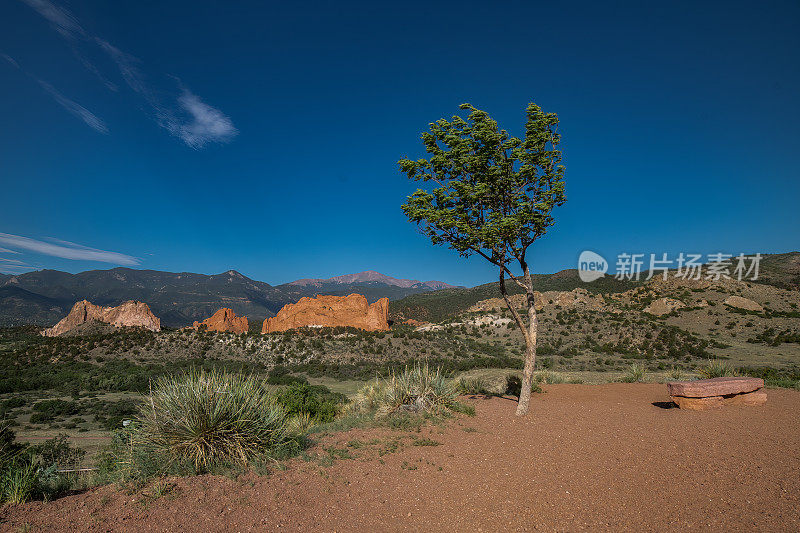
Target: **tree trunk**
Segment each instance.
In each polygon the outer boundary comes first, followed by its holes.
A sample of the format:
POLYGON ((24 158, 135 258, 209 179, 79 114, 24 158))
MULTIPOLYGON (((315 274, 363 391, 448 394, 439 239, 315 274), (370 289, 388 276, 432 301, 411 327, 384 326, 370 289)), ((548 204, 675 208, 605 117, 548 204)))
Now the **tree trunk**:
POLYGON ((509 298, 505 284, 504 270, 500 270, 500 289, 503 297, 518 326, 523 334, 526 345, 522 380, 520 394, 516 412, 516 416, 522 416, 528 413, 531 392, 532 376, 535 364, 538 325, 531 277, 527 265, 523 265, 524 276, 523 280, 526 290, 526 295, 528 306, 528 326, 526 327, 524 321, 509 298))
POLYGON ((533 293, 533 290, 528 290, 526 295, 528 302, 528 331, 525 337, 526 344, 524 368, 520 395, 516 413, 517 416, 522 416, 527 414, 531 395, 532 379, 535 364, 537 341, 538 323, 533 293))

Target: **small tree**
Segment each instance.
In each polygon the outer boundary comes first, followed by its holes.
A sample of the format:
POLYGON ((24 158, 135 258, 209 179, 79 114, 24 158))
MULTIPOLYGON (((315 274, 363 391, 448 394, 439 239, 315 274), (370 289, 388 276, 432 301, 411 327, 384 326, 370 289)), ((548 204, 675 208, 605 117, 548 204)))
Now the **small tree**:
POLYGON ((522 385, 516 415, 526 415, 529 406, 532 375, 535 363, 537 335, 537 320, 530 266, 526 258, 527 249, 555 223, 550 211, 566 201, 563 182, 564 170, 559 149, 558 118, 555 113, 545 113, 533 102, 526 109, 527 120, 524 140, 509 136, 487 113, 465 103, 459 109, 470 111, 466 120, 456 115, 449 121, 441 119, 430 125, 430 131, 420 135, 430 158, 415 160, 403 159, 398 162, 401 171, 413 180, 434 182, 438 186, 431 191, 417 190, 402 207, 404 212, 435 245, 444 244, 465 256, 478 254, 498 267, 500 291, 525 339, 526 346, 522 385), (527 305, 527 324, 510 300, 506 286, 506 275, 525 292, 527 305), (515 275, 512 269, 518 267, 522 275, 515 275))

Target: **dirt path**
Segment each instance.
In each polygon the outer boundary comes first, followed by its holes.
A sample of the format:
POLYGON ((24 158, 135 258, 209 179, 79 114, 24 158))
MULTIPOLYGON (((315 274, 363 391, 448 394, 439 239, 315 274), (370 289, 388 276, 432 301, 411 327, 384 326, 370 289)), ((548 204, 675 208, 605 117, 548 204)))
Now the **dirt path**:
POLYGON ((4 508, 0 530, 77 531, 261 531, 265 530, 362 531, 634 530, 639 531, 800 531, 800 391, 770 390, 768 404, 761 407, 732 407, 706 412, 681 411, 652 405, 667 400, 665 385, 610 384, 597 386, 556 385, 532 399, 531 417, 515 419, 513 402, 504 399, 474 400, 478 416, 409 434, 388 430, 358 430, 327 437, 314 451, 340 457, 330 467, 325 460, 293 461, 287 470, 267 476, 246 475, 236 480, 210 476, 177 480, 171 493, 154 499, 139 493, 129 495, 111 486, 49 502, 4 508))

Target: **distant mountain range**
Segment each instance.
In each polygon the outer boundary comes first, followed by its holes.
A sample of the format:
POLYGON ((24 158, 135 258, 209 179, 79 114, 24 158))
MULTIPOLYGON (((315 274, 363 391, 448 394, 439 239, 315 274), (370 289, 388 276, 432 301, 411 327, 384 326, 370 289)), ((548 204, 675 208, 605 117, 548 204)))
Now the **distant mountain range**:
POLYGON ((439 290, 449 288, 455 288, 455 286, 439 281, 430 281, 422 282, 418 280, 399 279, 388 276, 375 271, 366 271, 358 273, 342 275, 326 279, 301 279, 289 283, 289 285, 309 287, 323 287, 339 285, 345 285, 357 283, 375 283, 404 288, 417 288, 431 290, 439 290))
POLYGON ((251 279, 234 270, 214 275, 114 268, 109 270, 96 270, 73 274, 52 270, 45 270, 16 275, 0 275, 0 326, 29 324, 52 325, 66 315, 76 301, 86 299, 98 305, 118 305, 127 300, 145 301, 166 327, 179 327, 207 318, 221 307, 231 307, 236 313, 258 321, 274 315, 287 303, 293 303, 303 297, 321 294, 344 295, 356 292, 365 295, 371 303, 384 296, 393 300, 416 294, 454 286, 436 281, 423 282, 393 278, 373 271, 369 271, 326 279, 306 279, 275 286, 251 279))
MULTIPOLYGON (((390 319, 396 320, 413 319, 436 322, 449 318, 465 311, 478 302, 490 298, 500 297, 499 283, 495 282, 468 288, 451 288, 434 292, 411 295, 390 303, 390 319)), ((581 282, 577 269, 569 269, 551 274, 533 274, 534 289, 541 292, 550 291, 568 291, 581 287, 593 293, 611 294, 627 291, 643 283, 634 281, 621 281, 609 275, 589 283, 581 282)), ((757 283, 792 290, 800 290, 800 251, 778 254, 762 254, 757 283)), ((509 294, 518 294, 522 292, 518 286, 510 281, 507 285, 509 294)))
MULTIPOLYGON (((287 303, 293 303, 304 297, 320 294, 343 295, 358 293, 365 295, 371 303, 384 296, 390 298, 390 317, 437 321, 465 310, 478 301, 500 295, 496 282, 471 288, 455 287, 444 282, 398 279, 373 271, 368 271, 325 279, 303 279, 276 286, 253 280, 233 270, 214 275, 114 268, 109 270, 96 270, 73 274, 52 270, 45 270, 17 275, 0 275, 0 326, 31 324, 50 326, 65 316, 76 301, 86 299, 98 305, 118 305, 127 300, 145 301, 166 327, 181 327, 209 317, 220 307, 231 307, 236 313, 257 321, 273 316, 287 303)), ((634 282, 616 280, 610 275, 590 283, 581 282, 575 269, 549 274, 534 274, 535 290, 544 291, 550 290, 567 291, 582 286, 591 292, 606 293, 622 292, 636 286, 634 282)), ((800 252, 763 255, 758 282, 792 290, 800 290, 800 252)), ((509 282, 509 290, 512 294, 520 291, 517 286, 509 282)))

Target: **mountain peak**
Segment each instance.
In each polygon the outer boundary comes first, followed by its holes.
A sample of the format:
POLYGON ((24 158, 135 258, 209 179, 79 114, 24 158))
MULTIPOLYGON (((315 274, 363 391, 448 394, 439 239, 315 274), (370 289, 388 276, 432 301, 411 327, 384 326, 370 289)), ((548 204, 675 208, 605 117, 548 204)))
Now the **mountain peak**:
POLYGON ((441 281, 430 281, 422 282, 418 280, 406 279, 400 279, 389 276, 373 270, 367 270, 361 272, 337 276, 325 279, 315 278, 307 278, 294 281, 289 283, 289 285, 302 286, 321 286, 325 284, 379 283, 404 288, 409 288, 417 286, 424 287, 435 290, 446 288, 452 288, 453 286, 441 281))

